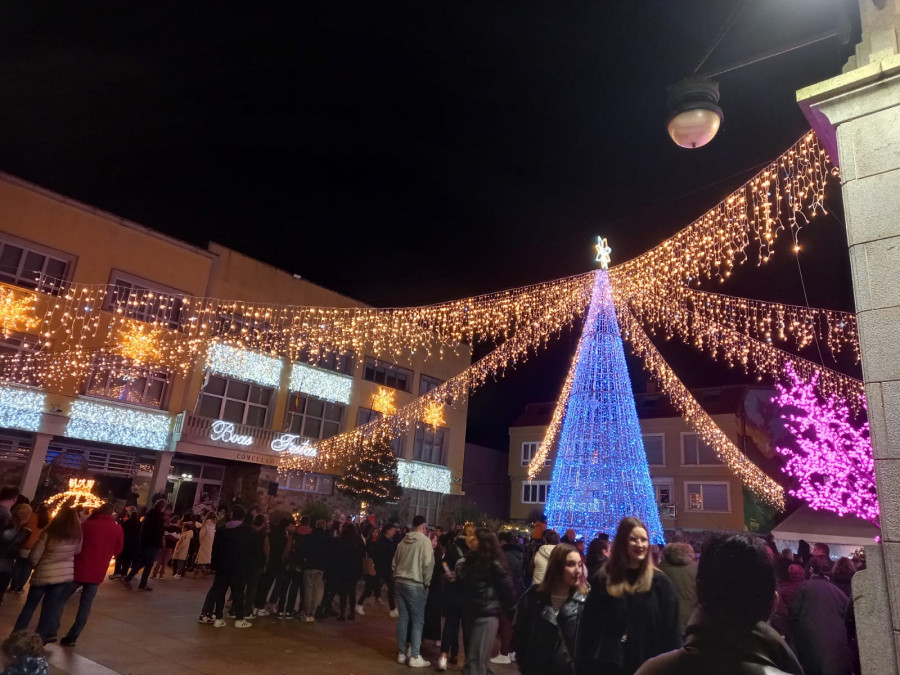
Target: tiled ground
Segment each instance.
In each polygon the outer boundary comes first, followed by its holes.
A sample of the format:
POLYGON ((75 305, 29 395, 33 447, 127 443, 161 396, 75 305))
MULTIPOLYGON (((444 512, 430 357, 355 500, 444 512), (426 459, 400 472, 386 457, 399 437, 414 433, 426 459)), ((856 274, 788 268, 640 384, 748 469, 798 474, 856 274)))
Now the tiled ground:
MULTIPOLYGON (((264 672, 268 675, 295 673, 373 675, 409 673, 409 669, 396 663, 396 620, 389 618, 387 605, 366 605, 367 614, 353 622, 338 623, 332 619, 312 624, 268 618, 255 619, 252 629, 236 629, 231 625, 218 629, 197 623, 197 617, 211 579, 153 581, 154 592, 129 591, 117 582, 104 582, 95 601, 90 619, 75 648, 48 647, 54 672, 75 675, 108 675, 113 672, 133 675, 156 675, 160 673, 234 675, 239 673, 264 672)), ((8 634, 24 601, 25 595, 7 594, 0 609, 0 635, 8 634)), ((65 633, 74 617, 78 602, 75 595, 64 613, 61 635, 65 633)), ((423 646, 423 656, 436 662, 438 650, 432 644, 423 646)), ((517 672, 515 666, 495 666, 498 675, 517 672)))

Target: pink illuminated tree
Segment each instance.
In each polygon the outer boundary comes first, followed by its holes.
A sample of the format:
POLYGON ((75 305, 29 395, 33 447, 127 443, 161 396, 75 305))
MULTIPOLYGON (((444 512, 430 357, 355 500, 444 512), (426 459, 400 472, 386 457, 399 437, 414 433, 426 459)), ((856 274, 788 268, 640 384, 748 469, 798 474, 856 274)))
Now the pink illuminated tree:
POLYGON ((777 451, 788 460, 783 471, 796 479, 797 488, 789 490, 790 494, 803 500, 812 508, 832 511, 840 515, 854 515, 879 525, 879 513, 874 472, 874 464, 868 422, 855 424, 846 402, 833 395, 822 401, 815 392, 818 374, 805 383, 788 363, 785 368, 791 386, 776 384, 779 394, 772 400, 781 408, 780 417, 794 438, 795 447, 777 447, 777 451))

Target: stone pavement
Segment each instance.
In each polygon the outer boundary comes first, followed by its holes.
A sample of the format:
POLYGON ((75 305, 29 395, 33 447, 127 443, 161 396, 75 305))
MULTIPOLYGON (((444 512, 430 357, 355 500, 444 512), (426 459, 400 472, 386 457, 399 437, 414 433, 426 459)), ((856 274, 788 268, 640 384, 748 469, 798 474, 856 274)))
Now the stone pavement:
MULTIPOLYGON (((343 675, 387 675, 408 674, 412 670, 396 663, 396 620, 389 617, 387 604, 366 604, 366 615, 351 622, 339 623, 333 619, 309 624, 294 620, 284 621, 269 617, 255 619, 253 628, 235 629, 231 620, 226 627, 218 629, 197 623, 200 608, 212 578, 190 578, 180 580, 153 581, 151 592, 128 591, 117 581, 104 581, 95 601, 90 619, 75 648, 67 649, 54 645, 47 648, 54 674, 85 675, 108 675, 115 673, 134 675, 156 675, 160 673, 233 675, 255 672, 277 675, 292 673, 343 675)), ((24 601, 25 595, 7 594, 0 609, 0 636, 8 635, 24 601)), ((64 635, 74 617, 79 597, 75 594, 66 609, 59 634, 64 635)), ((439 650, 432 644, 423 646, 422 655, 436 664, 439 650)), ((518 669, 514 666, 494 666, 496 675, 517 674, 518 669)))

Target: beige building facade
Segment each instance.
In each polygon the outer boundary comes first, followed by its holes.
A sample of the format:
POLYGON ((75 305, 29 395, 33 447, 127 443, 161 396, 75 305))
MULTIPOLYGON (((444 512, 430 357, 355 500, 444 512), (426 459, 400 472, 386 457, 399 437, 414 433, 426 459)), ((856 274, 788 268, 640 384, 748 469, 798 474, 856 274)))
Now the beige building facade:
MULTIPOLYGON (((142 502, 164 493, 178 510, 212 508, 231 497, 296 510, 309 498, 338 503, 333 497, 336 468, 281 477, 276 470, 283 447, 330 437, 373 419, 372 399, 380 386, 393 391, 399 407, 468 367, 472 354, 466 345, 439 358, 392 358, 361 347, 358 353, 331 354, 312 363, 289 363, 283 359, 220 345, 186 373, 159 371, 129 382, 99 368, 85 378, 60 378, 44 389, 0 382, 0 482, 16 484, 28 496, 57 492, 71 476, 95 478, 97 494, 123 499, 136 487, 142 502), (313 368, 319 389, 296 390, 294 374, 313 368)), ((0 173, 0 291, 17 298, 38 289, 38 309, 53 301, 54 289, 67 282, 108 286, 110 295, 149 290, 176 303, 189 296, 297 306, 350 307, 364 304, 213 242, 203 249, 0 173)), ((445 496, 461 493, 467 412, 464 404, 445 409, 445 424, 436 429, 420 424, 393 443, 404 485, 405 512, 423 514, 436 523, 445 496)), ((41 347, 44 351, 65 350, 62 340, 40 345, 41 338, 7 325, 0 339, 0 354, 12 356, 41 347)), ((156 317, 144 310, 128 318, 152 322, 156 317)))

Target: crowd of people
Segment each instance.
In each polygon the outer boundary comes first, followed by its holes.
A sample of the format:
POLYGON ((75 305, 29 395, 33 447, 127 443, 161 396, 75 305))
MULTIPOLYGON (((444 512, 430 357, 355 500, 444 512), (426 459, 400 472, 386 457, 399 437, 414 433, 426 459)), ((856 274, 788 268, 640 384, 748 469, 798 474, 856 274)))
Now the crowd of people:
POLYGON ((165 499, 157 500, 142 517, 133 506, 116 515, 108 503, 88 514, 65 506, 51 516, 45 505, 31 505, 13 488, 0 489, 0 591, 29 592, 14 627, 11 645, 22 645, 22 662, 34 666, 33 642, 24 638, 40 606, 36 632, 38 642, 74 646, 87 623, 93 601, 114 557, 113 578, 130 590, 151 591, 150 580, 212 576, 197 620, 214 628, 251 628, 258 617, 313 623, 326 620, 353 621, 366 615, 366 601, 385 602, 397 628, 397 662, 419 669, 433 665, 422 653, 434 647, 438 671, 459 664, 467 675, 487 674, 494 665, 514 664, 526 675, 725 673, 842 675, 859 672, 849 583, 860 562, 842 558, 833 563, 826 545, 777 552, 773 543, 747 534, 710 537, 698 555, 688 541, 675 541, 660 550, 639 518, 625 517, 614 533, 600 533, 586 545, 571 529, 562 535, 538 522, 529 538, 469 525, 445 531, 417 515, 407 529, 396 523, 282 517, 271 523, 267 515, 234 503, 227 512, 173 515, 165 499), (64 606, 80 588, 76 619, 62 638, 57 638, 64 606))

